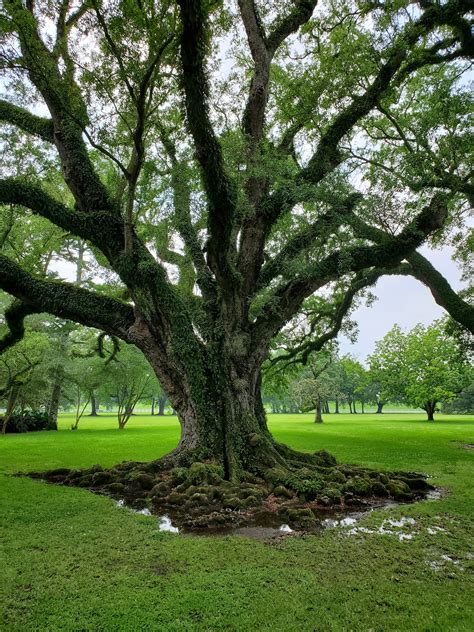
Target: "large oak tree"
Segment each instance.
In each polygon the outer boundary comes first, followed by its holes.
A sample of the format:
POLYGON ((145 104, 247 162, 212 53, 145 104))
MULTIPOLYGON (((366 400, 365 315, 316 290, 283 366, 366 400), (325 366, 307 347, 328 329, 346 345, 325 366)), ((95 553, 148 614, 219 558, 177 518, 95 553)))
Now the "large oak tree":
MULTIPOLYGON (((22 337, 25 316, 45 312, 95 328, 142 349, 179 416, 182 432, 176 455, 218 459, 230 479, 237 480, 242 472, 295 462, 299 457, 269 435, 260 396, 261 367, 280 331, 304 313, 308 332, 289 353, 303 358, 336 336, 358 298, 384 274, 410 274, 430 289, 436 301, 464 326, 474 329, 473 309, 417 249, 426 241, 458 239, 468 199, 473 199, 469 158, 473 143, 465 128, 470 105, 463 74, 474 51, 469 13, 474 7, 472 0, 373 2, 298 0, 218 2, 201 0, 4 0, 0 19, 3 35, 0 62, 5 75, 6 99, 0 101, 0 118, 7 132, 27 140, 39 174, 34 178, 6 160, 0 183, 0 202, 5 210, 22 208, 22 216, 39 215, 88 246, 90 257, 115 280, 111 292, 104 285, 91 289, 28 271, 4 251, 0 256, 0 287, 16 298, 5 314, 9 330, 2 342, 3 348, 22 337), (41 177, 53 170, 60 178, 41 177)), ((15 151, 4 135, 3 154, 15 151)))

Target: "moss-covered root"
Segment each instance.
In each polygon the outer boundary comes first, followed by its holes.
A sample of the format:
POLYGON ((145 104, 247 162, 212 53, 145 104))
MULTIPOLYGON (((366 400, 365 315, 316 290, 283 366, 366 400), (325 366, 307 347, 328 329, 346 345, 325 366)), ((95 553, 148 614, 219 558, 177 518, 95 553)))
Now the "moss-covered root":
POLYGON ((374 505, 389 499, 406 502, 421 498, 432 488, 423 475, 404 472, 381 472, 355 466, 338 465, 330 454, 323 452, 312 455, 302 455, 301 461, 294 452, 287 467, 277 466, 256 472, 244 472, 238 484, 224 480, 224 467, 214 462, 195 462, 190 465, 163 469, 164 464, 169 465, 169 461, 156 461, 148 463, 124 462, 106 470, 99 465, 83 470, 58 469, 29 475, 55 483, 83 487, 118 498, 125 499, 126 503, 136 508, 150 507, 156 512, 169 511, 179 515, 180 525, 196 527, 249 523, 256 513, 264 511, 274 513, 294 526, 302 528, 308 527, 316 521, 316 513, 328 508, 339 509, 374 505))

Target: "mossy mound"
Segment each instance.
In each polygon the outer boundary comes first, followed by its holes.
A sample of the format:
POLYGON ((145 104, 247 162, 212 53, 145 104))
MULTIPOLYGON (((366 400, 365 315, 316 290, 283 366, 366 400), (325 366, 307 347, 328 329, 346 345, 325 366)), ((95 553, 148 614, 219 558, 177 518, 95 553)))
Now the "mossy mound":
POLYGON ((178 526, 195 529, 252 524, 252 520, 261 511, 269 512, 284 519, 293 527, 299 529, 313 528, 318 521, 317 514, 332 509, 342 511, 346 508, 376 505, 391 499, 405 502, 423 498, 432 487, 421 474, 410 472, 380 472, 356 466, 338 465, 332 456, 325 452, 316 454, 316 461, 295 463, 286 468, 282 466, 270 468, 261 472, 245 472, 240 483, 225 481, 223 468, 216 462, 194 462, 188 467, 164 467, 158 462, 147 463, 125 462, 107 470, 98 465, 82 470, 70 470, 63 468, 29 475, 54 483, 86 488, 123 500, 126 505, 141 509, 146 507, 156 514, 170 514, 178 526))

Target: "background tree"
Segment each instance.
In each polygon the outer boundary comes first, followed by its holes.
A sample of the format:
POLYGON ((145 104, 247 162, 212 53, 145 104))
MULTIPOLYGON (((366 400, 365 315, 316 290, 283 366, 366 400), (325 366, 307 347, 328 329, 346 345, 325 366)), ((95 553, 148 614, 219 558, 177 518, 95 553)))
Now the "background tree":
POLYGON ((361 400, 364 396, 364 390, 366 386, 365 379, 365 370, 361 363, 347 355, 339 359, 340 391, 344 399, 348 403, 349 407, 350 413, 357 413, 356 404, 357 399, 361 400))
MULTIPOLYGON (((37 332, 29 332, 28 336, 0 355, 0 399, 5 401, 6 412, 3 417, 2 434, 6 433, 8 423, 17 406, 23 392, 27 390, 32 382, 42 374, 38 370, 50 344, 45 336, 37 332)), ((25 398, 23 406, 31 401, 25 398)))
MULTIPOLYGON (((42 311, 95 328, 134 345, 145 354, 178 415, 183 430, 174 460, 212 458, 223 464, 226 477, 237 481, 248 468, 264 475, 273 464, 288 469, 290 450, 274 441, 268 430, 260 397, 261 368, 279 331, 297 322, 307 306, 311 336, 290 353, 307 357, 337 335, 358 298, 384 274, 410 274, 428 286, 437 300, 458 322, 473 330, 474 311, 416 249, 426 241, 450 242, 453 226, 462 226, 467 197, 472 197, 470 138, 460 123, 469 115, 471 94, 461 78, 474 48, 469 20, 470 2, 363 4, 347 1, 316 6, 316 0, 284 1, 275 5, 239 0, 237 13, 226 3, 220 5, 194 0, 107 3, 95 0, 80 3, 3 0, 0 19, 3 34, 1 61, 9 96, 0 103, 0 119, 18 135, 0 182, 0 203, 7 218, 11 204, 21 213, 20 231, 37 215, 60 232, 57 254, 72 237, 86 244, 104 283, 91 288, 55 280, 6 249, 0 254, 0 286, 19 300, 5 312, 10 331, 1 343, 2 348, 23 336, 23 318, 42 311), (218 57, 221 44, 232 40, 235 71, 223 78, 218 57), (25 170, 16 150, 18 143, 26 149, 25 170)), ((293 454, 293 467, 308 460, 293 454)))
POLYGON ((406 374, 403 369, 404 365, 404 358, 406 354, 406 339, 400 327, 396 324, 384 337, 382 340, 376 342, 374 352, 368 357, 369 367, 372 382, 375 386, 375 397, 377 405, 377 412, 381 413, 384 405, 389 401, 393 403, 404 401, 407 387, 406 378, 406 374))
POLYGON ((131 417, 137 404, 141 399, 148 398, 158 387, 157 382, 152 373, 151 368, 139 351, 130 345, 123 345, 115 361, 109 365, 105 387, 110 397, 117 405, 118 429, 123 430, 131 417))
POLYGON ((417 326, 406 335, 405 354, 403 360, 403 370, 406 382, 406 397, 408 402, 425 410, 429 421, 433 421, 436 408, 439 402, 452 400, 472 379, 472 372, 463 361, 456 343, 452 338, 448 337, 439 322, 429 327, 417 326))
POLYGON ((333 359, 329 353, 320 352, 322 353, 312 356, 306 371, 297 379, 293 383, 293 388, 294 396, 302 412, 315 409, 315 423, 323 423, 322 413, 323 405, 329 398, 337 396, 337 378, 335 372, 331 370, 333 359))

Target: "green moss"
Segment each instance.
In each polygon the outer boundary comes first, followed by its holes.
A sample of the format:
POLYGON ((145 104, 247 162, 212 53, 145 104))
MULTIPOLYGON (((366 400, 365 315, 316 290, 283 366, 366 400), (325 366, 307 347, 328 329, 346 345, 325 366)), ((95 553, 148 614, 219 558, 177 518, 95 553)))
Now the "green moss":
POLYGON ((327 480, 331 482, 342 483, 343 485, 346 481, 346 476, 339 470, 334 470, 328 475, 327 480))
POLYGON ((187 480, 191 483, 196 485, 208 483, 209 484, 215 484, 221 482, 224 476, 224 471, 221 465, 202 463, 193 463, 189 469, 187 480))
POLYGON ((280 496, 286 498, 291 498, 293 497, 293 493, 284 486, 283 485, 279 485, 274 488, 273 492, 276 496, 280 496))
POLYGON ((412 494, 410 489, 406 483, 400 480, 390 480, 387 486, 387 488, 391 496, 398 500, 407 500, 412 498, 412 494))
POLYGON ((355 476, 347 481, 343 487, 343 491, 351 493, 357 496, 366 496, 370 495, 371 491, 371 481, 360 476, 355 476))
POLYGON ((124 492, 125 490, 125 485, 121 483, 117 482, 110 483, 112 484, 107 485, 106 490, 111 493, 116 494, 120 494, 124 492))
POLYGON ((252 507, 258 505, 260 501, 256 497, 251 495, 252 496, 247 496, 246 498, 242 499, 242 505, 245 509, 246 508, 252 507))
POLYGON ((153 486, 153 487, 150 491, 150 496, 152 497, 156 496, 157 497, 162 497, 167 495, 169 491, 169 487, 166 483, 162 482, 161 482, 157 484, 153 486))
POLYGON ((99 486, 106 485, 115 481, 117 476, 108 471, 99 472, 95 473, 92 477, 92 486, 99 486))

